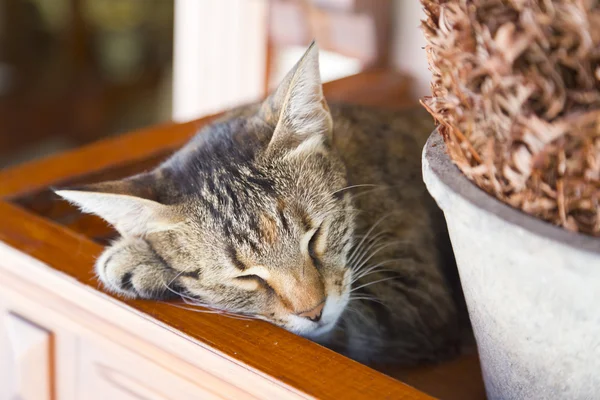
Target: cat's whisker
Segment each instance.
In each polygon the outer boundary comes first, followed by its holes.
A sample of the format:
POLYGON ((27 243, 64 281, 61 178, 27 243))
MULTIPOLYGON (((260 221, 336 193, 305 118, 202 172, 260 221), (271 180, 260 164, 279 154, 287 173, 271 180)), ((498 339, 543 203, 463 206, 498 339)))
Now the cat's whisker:
POLYGON ((162 282, 163 286, 164 286, 171 292, 178 296, 183 297, 187 297, 191 299, 192 299, 192 297, 184 295, 183 293, 180 293, 171 288, 171 286, 175 280, 177 280, 181 275, 189 270, 192 266, 191 265, 179 272, 167 283, 162 282))
POLYGON ((359 274, 365 270, 365 268, 368 268, 368 262, 380 252, 393 245, 397 244, 397 241, 388 241, 388 242, 381 244, 377 247, 373 251, 366 254, 359 260, 355 264, 351 266, 354 273, 358 273, 359 274))
POLYGON ((355 253, 351 260, 350 259, 351 264, 355 265, 364 257, 365 253, 367 253, 371 250, 373 246, 380 242, 387 233, 386 231, 380 231, 365 242, 356 254, 355 253))
POLYGON ((225 313, 221 313, 221 315, 231 318, 246 321, 251 321, 258 320, 258 318, 241 314, 234 314, 227 312, 223 312, 225 313))
POLYGON ((204 312, 214 314, 219 314, 231 317, 236 317, 240 319, 250 320, 257 319, 251 316, 232 312, 224 310, 215 309, 206 304, 197 302, 190 301, 183 299, 184 303, 191 306, 198 307, 202 307, 202 309, 197 309, 182 307, 191 311, 200 312, 204 312))
POLYGON ((185 300, 186 298, 193 301, 197 301, 197 299, 188 295, 178 292, 169 286, 169 285, 162 282, 163 286, 165 286, 165 288, 174 294, 181 297, 185 302, 185 300))
MULTIPOLYGON (((394 258, 396 259, 392 259, 386 260, 374 265, 366 267, 359 271, 356 271, 356 276, 355 276, 353 281, 351 282, 353 283, 357 280, 371 273, 380 272, 382 272, 381 267, 387 264, 404 260, 403 258, 394 258), (380 268, 379 270, 376 268, 380 268)), ((390 271, 392 270, 387 270, 390 271)))
POLYGON ((181 309, 197 312, 199 313, 214 314, 221 314, 221 312, 217 310, 206 309, 202 309, 187 307, 183 306, 173 303, 166 302, 164 303, 181 309))
POLYGON ((164 287, 169 291, 174 294, 180 297, 184 297, 185 295, 179 292, 178 292, 169 286, 171 284, 164 283, 166 282, 161 282, 164 287))
POLYGON ((381 270, 383 265, 387 264, 387 262, 377 264, 373 265, 367 265, 359 271, 355 271, 354 279, 352 282, 356 280, 360 279, 366 275, 368 273, 373 272, 371 271, 381 270))
MULTIPOLYGON (((201 306, 203 307, 202 309, 186 307, 177 304, 177 303, 162 301, 160 302, 168 305, 183 309, 196 312, 200 312, 210 314, 220 314, 223 312, 220 310, 211 309, 208 307, 201 306)), ((184 303, 191 306, 199 306, 195 304, 184 300, 184 303)))
POLYGON ((354 265, 361 261, 366 253, 368 253, 376 244, 382 240, 382 238, 386 233, 384 230, 376 234, 365 243, 363 248, 359 249, 353 255, 348 261, 348 265, 354 265))
POLYGON ((374 297, 362 297, 358 296, 360 297, 354 297, 350 299, 350 301, 354 301, 361 300, 370 301, 383 305, 385 305, 382 301, 374 297))
POLYGON ((246 321, 250 321, 254 319, 250 317, 244 317, 226 312, 221 312, 214 310, 210 310, 200 309, 189 307, 179 306, 175 304, 171 304, 175 307, 189 311, 200 313, 212 314, 216 314, 224 316, 229 318, 241 320, 246 321))
POLYGON ((201 302, 196 299, 189 297, 182 297, 182 300, 185 304, 197 307, 202 307, 206 309, 212 310, 219 313, 225 312, 223 310, 217 309, 213 307, 208 304, 201 302))
POLYGON ((349 296, 349 302, 356 300, 366 299, 373 300, 381 301, 378 298, 373 295, 362 294, 360 295, 353 295, 349 296))
POLYGON ((208 304, 200 302, 196 300, 191 300, 191 301, 184 298, 182 300, 188 305, 196 307, 202 307, 203 309, 207 309, 215 313, 223 314, 224 315, 226 314, 235 316, 246 317, 250 317, 245 315, 215 308, 208 304))
POLYGON ((372 320, 371 322, 359 309, 353 307, 347 306, 347 308, 350 312, 351 311, 367 324, 372 324, 372 320))
POLYGON ((352 285, 354 283, 361 279, 365 278, 367 276, 378 273, 393 272, 395 271, 391 269, 387 269, 379 268, 377 269, 369 270, 358 276, 353 280, 351 282, 352 285))
POLYGON ((188 296, 182 296, 182 301, 187 304, 192 305, 202 306, 208 308, 212 308, 210 307, 209 307, 205 304, 192 297, 188 296))
POLYGON ((391 280, 395 279, 399 279, 396 277, 386 277, 388 278, 383 278, 378 280, 366 283, 355 288, 354 288, 350 291, 351 293, 362 288, 364 288, 375 284, 380 283, 391 280))
POLYGON ((188 271, 192 267, 191 265, 189 266, 178 273, 177 273, 175 277, 171 279, 167 285, 169 286, 178 278, 184 273, 188 271))
POLYGON ((369 187, 374 187, 381 186, 383 185, 369 184, 357 184, 355 185, 351 185, 337 190, 331 193, 330 194, 330 195, 334 195, 345 190, 354 189, 352 188, 369 187))
POLYGON ((385 303, 381 300, 378 298, 374 296, 362 295, 358 296, 354 295, 356 296, 351 296, 349 303, 351 304, 352 301, 370 301, 381 305, 385 307, 390 311, 392 310, 389 305, 385 303))
POLYGON ((376 295, 374 294, 362 293, 358 294, 354 293, 355 294, 351 293, 349 295, 349 299, 354 299, 360 297, 367 297, 376 298, 376 295))
POLYGON ((403 240, 397 240, 395 241, 391 241, 378 247, 374 252, 369 255, 369 257, 364 260, 360 265, 356 267, 354 271, 358 272, 363 270, 365 265, 376 255, 380 252, 391 246, 395 246, 407 242, 403 240))
POLYGON ((350 305, 350 302, 346 307, 345 309, 348 311, 350 311, 356 313, 361 313, 359 312, 361 311, 356 308, 350 305))
POLYGON ((247 317, 251 319, 251 317, 240 314, 233 313, 226 311, 213 309, 209 304, 199 302, 198 299, 195 298, 176 291, 171 288, 163 283, 168 290, 177 295, 180 296, 182 301, 188 305, 198 307, 202 307, 207 310, 201 310, 195 309, 191 311, 199 312, 216 313, 224 315, 243 317, 247 317))
POLYGON ((364 242, 370 235, 374 230, 385 218, 389 217, 392 213, 386 213, 386 214, 379 218, 367 232, 366 234, 358 245, 353 253, 348 257, 353 257, 353 254, 357 251, 355 250, 360 248, 364 242))
POLYGON ((374 193, 382 190, 390 189, 390 187, 382 185, 379 185, 382 187, 379 187, 368 190, 358 193, 352 195, 352 198, 355 199, 359 198, 359 197, 374 193))
POLYGON ((348 264, 352 263, 357 256, 363 251, 366 246, 365 243, 366 238, 367 240, 367 235, 364 235, 358 244, 354 244, 351 252, 347 255, 348 260, 348 264))

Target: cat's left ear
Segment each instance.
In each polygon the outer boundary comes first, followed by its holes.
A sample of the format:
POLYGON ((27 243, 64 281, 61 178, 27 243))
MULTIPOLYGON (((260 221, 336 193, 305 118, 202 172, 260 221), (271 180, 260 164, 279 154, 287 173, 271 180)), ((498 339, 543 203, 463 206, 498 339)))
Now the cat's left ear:
POLYGON ((280 150, 289 151, 318 148, 331 139, 332 133, 332 118, 324 96, 320 76, 318 47, 314 41, 302 57, 271 96, 267 98, 263 104, 262 110, 264 117, 276 127, 267 151, 272 152, 280 150))
POLYGON ((154 177, 151 173, 122 180, 113 181, 55 190, 56 194, 76 205, 84 212, 98 215, 116 228, 122 236, 137 236, 142 237, 152 232, 170 229, 183 220, 174 206, 162 204, 157 200, 154 177))

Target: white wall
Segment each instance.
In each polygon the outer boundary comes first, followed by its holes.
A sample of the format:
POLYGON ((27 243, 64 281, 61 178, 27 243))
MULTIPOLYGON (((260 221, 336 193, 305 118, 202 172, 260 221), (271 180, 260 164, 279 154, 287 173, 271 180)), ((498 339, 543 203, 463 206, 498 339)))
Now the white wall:
MULTIPOLYGON (((361 69, 361 65, 360 60, 319 49, 319 58, 321 79, 323 83, 359 73, 361 69)), ((272 87, 276 87, 283 79, 287 73, 298 61, 306 51, 307 46, 288 46, 277 49, 270 83, 272 87)))
POLYGON ((172 113, 174 121, 185 121, 221 111, 259 98, 264 94, 265 82, 265 75, 267 20, 267 3, 263 0, 175 0, 175 25, 173 75, 173 104, 172 113))
POLYGON ((401 70, 410 74, 415 78, 415 95, 420 97, 431 94, 429 85, 431 74, 428 69, 426 54, 423 48, 425 45, 425 39, 420 29, 420 22, 425 16, 419 0, 394 0, 394 19, 393 23, 394 34, 392 48, 392 59, 394 66, 401 70))
MULTIPOLYGON (((175 0, 175 40, 173 78, 173 117, 177 122, 196 118, 260 98, 264 92, 267 8, 266 0, 175 0)), ((392 44, 392 61, 395 67, 415 77, 415 94, 419 97, 430 94, 430 75, 424 50, 425 40, 419 27, 420 21, 424 16, 419 0, 394 0, 394 34, 392 44)), ((353 60, 342 60, 322 54, 322 73, 325 81, 353 73, 357 66, 353 60)), ((274 73, 283 75, 305 49, 299 48, 279 54, 274 73)))

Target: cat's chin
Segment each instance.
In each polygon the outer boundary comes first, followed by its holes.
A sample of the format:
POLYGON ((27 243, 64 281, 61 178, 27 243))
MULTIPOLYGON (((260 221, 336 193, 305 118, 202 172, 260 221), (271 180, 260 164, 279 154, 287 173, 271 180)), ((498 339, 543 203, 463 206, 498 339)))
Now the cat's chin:
POLYGON ((338 320, 332 321, 321 321, 317 323, 294 317, 288 321, 286 329, 293 333, 313 340, 317 340, 332 331, 336 324, 338 320))
POLYGON ((334 322, 330 322, 325 324, 320 325, 315 329, 303 335, 304 336, 310 339, 318 341, 319 339, 323 339, 323 337, 328 335, 334 328, 337 322, 338 321, 334 322))
POLYGON ((333 330, 337 324, 348 302, 349 295, 346 294, 341 296, 328 296, 323 312, 321 320, 318 322, 312 322, 305 319, 293 316, 289 321, 287 329, 294 333, 317 341, 325 336, 333 330))

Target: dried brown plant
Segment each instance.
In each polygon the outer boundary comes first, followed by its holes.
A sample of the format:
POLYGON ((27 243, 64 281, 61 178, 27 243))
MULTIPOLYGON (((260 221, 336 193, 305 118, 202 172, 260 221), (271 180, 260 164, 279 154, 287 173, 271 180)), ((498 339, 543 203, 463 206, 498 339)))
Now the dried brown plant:
POLYGON ((570 230, 600 236, 600 1, 588 0, 421 0, 427 16, 422 25, 427 41, 427 51, 432 78, 432 96, 424 99, 423 104, 438 122, 450 156, 463 173, 481 188, 505 202, 528 213, 570 230))

